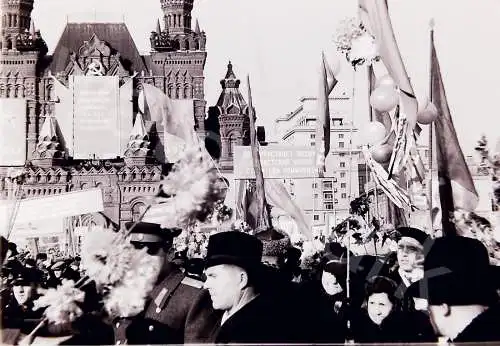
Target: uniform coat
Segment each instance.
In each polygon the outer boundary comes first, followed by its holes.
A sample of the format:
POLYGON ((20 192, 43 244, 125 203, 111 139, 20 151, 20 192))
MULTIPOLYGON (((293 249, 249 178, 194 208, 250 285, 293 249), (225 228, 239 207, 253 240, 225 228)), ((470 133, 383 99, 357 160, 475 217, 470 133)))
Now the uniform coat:
POLYGON ((116 319, 113 323, 116 344, 174 344, 206 342, 216 325, 218 318, 212 308, 212 304, 207 292, 202 290, 202 282, 186 277, 180 269, 170 264, 167 275, 155 286, 150 294, 144 312, 135 317, 116 319))

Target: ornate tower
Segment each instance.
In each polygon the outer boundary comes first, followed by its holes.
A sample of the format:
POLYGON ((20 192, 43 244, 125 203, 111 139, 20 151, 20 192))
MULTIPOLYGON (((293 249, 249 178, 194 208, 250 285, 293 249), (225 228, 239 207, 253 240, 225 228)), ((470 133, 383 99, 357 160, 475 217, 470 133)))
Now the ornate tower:
POLYGON ((164 25, 172 35, 185 34, 189 34, 191 31, 191 12, 193 8, 193 0, 160 0, 162 9, 164 14, 164 25))
POLYGON ((206 110, 206 104, 204 90, 204 68, 207 54, 205 50, 206 42, 205 32, 201 30, 197 21, 193 30, 192 27, 191 12, 193 8, 193 0, 160 0, 163 13, 163 30, 159 22, 156 25, 156 30, 151 33, 151 74, 155 76, 161 76, 164 82, 156 86, 161 88, 173 99, 184 99, 193 100, 193 107, 198 136, 203 140, 205 136, 204 121, 206 110))
POLYGON ((220 146, 220 153, 219 161, 221 169, 225 171, 233 171, 233 149, 235 145, 248 145, 249 139, 249 121, 247 104, 239 89, 240 80, 236 78, 233 69, 233 65, 229 62, 225 77, 220 81, 222 88, 222 92, 215 107, 210 107, 209 116, 206 123, 218 123, 219 129, 209 129, 210 132, 217 131, 220 136, 219 144, 220 146), (214 118, 218 119, 217 122, 214 118))
POLYGON ((31 20, 31 13, 33 9, 34 0, 1 0, 1 18, 2 22, 0 42, 1 46, 0 73, 0 98, 22 98, 27 100, 27 156, 29 160, 35 149, 39 125, 39 120, 36 113, 37 83, 36 77, 40 72, 40 60, 47 53, 48 49, 39 32, 35 30, 34 24, 31 20))
POLYGON ((2 0, 1 10, 2 16, 2 27, 1 31, 2 35, 2 48, 12 49, 17 46, 18 40, 21 35, 29 31, 31 19, 31 13, 33 9, 34 0, 2 0))

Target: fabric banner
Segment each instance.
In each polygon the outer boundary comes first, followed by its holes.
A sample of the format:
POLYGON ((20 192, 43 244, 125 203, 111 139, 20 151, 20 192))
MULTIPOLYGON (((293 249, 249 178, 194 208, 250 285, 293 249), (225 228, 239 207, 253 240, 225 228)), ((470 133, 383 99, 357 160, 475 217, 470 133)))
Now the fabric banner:
POLYGON ((0 201, 0 223, 1 227, 0 232, 5 236, 8 232, 8 227, 3 227, 6 225, 13 225, 12 229, 21 228, 27 224, 47 220, 62 219, 65 217, 104 211, 102 194, 102 190, 98 188, 71 192, 55 195, 36 198, 30 198, 19 200, 4 200, 0 201), (13 223, 9 221, 14 209, 15 219, 13 223))
POLYGON ((122 155, 120 144, 120 120, 118 108, 119 102, 118 76, 74 76, 74 153, 73 157, 76 159, 87 159, 91 158, 102 159, 111 159, 122 155))
POLYGON ((133 127, 133 109, 132 105, 133 87, 133 77, 132 77, 124 83, 119 89, 119 97, 120 131, 120 156, 123 156, 128 144, 131 131, 133 127))
POLYGON ((479 199, 475 186, 463 153, 460 146, 447 101, 444 85, 442 78, 438 59, 435 47, 431 40, 431 99, 438 111, 439 115, 434 123, 436 143, 438 173, 440 184, 440 197, 443 214, 443 230, 449 225, 447 216, 455 210, 460 209, 467 211, 473 211, 477 206, 479 199))
POLYGON ((1 111, 0 122, 0 166, 24 166, 26 159, 26 118, 27 106, 26 99, 18 98, 0 98, 0 107, 1 111))
POLYGON ((56 119, 61 132, 62 138, 59 138, 61 144, 65 150, 67 155, 73 157, 74 153, 74 148, 73 133, 74 129, 73 116, 73 102, 72 77, 70 77, 70 87, 68 88, 54 77, 51 75, 53 80, 56 102, 54 103, 56 119))
POLYGON ((139 96, 139 107, 144 107, 145 119, 156 122, 156 126, 164 152, 163 160, 167 162, 174 162, 178 160, 180 153, 184 150, 185 146, 190 146, 197 145, 198 141, 194 128, 194 105, 192 99, 172 100, 160 89, 147 83, 143 83, 143 89, 139 96))

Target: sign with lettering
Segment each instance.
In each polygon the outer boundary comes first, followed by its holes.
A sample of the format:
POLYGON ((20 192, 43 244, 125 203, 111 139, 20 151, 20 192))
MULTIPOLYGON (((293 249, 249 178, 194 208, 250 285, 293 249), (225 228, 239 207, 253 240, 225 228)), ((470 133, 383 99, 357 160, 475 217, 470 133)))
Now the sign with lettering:
POLYGON ((26 127, 27 107, 26 100, 21 98, 0 98, 0 108, 1 112, 0 117, 0 166, 24 166, 26 159, 26 127))
MULTIPOLYGON (((266 146, 259 148, 261 164, 264 178, 278 179, 289 178, 312 178, 318 173, 315 164, 315 153, 314 148, 309 147, 291 146, 266 146)), ((255 179, 255 174, 250 146, 235 146, 233 158, 234 162, 234 173, 235 179, 255 179)))
POLYGON ((50 196, 23 199, 16 202, 13 200, 0 200, 0 233, 4 234, 7 226, 10 222, 13 213, 15 213, 15 220, 14 224, 17 228, 18 225, 27 224, 34 221, 50 219, 61 219, 65 217, 97 212, 104 211, 102 192, 100 188, 87 189, 89 190, 76 191, 50 196))
POLYGON ((120 139, 120 132, 121 126, 119 112, 119 81, 118 76, 74 76, 74 159, 87 159, 91 158, 100 159, 106 159, 115 158, 121 156, 120 139))

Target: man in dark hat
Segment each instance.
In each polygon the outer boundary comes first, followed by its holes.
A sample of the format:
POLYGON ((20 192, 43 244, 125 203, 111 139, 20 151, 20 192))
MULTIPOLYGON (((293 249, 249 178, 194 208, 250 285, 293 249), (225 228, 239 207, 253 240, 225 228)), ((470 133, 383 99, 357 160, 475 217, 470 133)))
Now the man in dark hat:
POLYGON ((224 311, 220 323, 220 328, 215 332, 211 341, 218 343, 281 343, 290 341, 290 328, 286 326, 286 320, 272 299, 273 295, 261 293, 262 282, 260 282, 263 267, 261 263, 263 250, 262 242, 255 237, 242 232, 231 231, 214 234, 210 237, 207 252, 205 273, 207 278, 205 284, 210 294, 214 309, 224 311))
MULTIPOLYGON (((212 310, 208 294, 202 290, 203 283, 193 278, 187 277, 179 268, 169 261, 167 257, 173 242, 173 238, 181 233, 181 229, 163 229, 159 224, 140 222, 131 230, 129 241, 138 249, 146 248, 149 255, 157 257, 161 261, 156 285, 150 293, 145 309, 141 315, 132 318, 113 320, 113 326, 115 333, 115 344, 175 344, 204 342, 209 336, 217 322, 217 317, 212 310)), ((130 222, 125 225, 129 230, 134 223, 130 222)))
POLYGON ((479 342, 500 341, 500 310, 496 288, 498 273, 498 268, 490 265, 487 250, 481 242, 475 239, 457 236, 436 239, 431 243, 426 245, 427 254, 424 264, 425 273, 424 278, 410 287, 408 294, 428 300, 429 311, 435 330, 441 335, 455 343, 464 342, 479 342))
POLYGON ((395 295, 401 301, 404 299, 407 288, 414 282, 420 280, 423 276, 424 245, 430 238, 428 234, 416 228, 410 227, 401 227, 397 229, 399 237, 397 244, 397 264, 392 272, 387 275, 399 285, 395 295))

